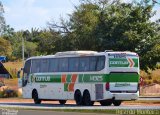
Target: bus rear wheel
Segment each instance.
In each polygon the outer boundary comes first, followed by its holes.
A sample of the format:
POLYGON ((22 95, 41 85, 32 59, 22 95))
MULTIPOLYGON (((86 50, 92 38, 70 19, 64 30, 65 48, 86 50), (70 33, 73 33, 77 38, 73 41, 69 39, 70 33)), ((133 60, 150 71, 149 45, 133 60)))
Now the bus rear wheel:
POLYGON ((80 90, 77 90, 74 95, 74 99, 75 99, 77 105, 82 105, 82 96, 80 90))
POLYGON ((120 100, 114 100, 113 103, 114 106, 120 106, 122 101, 120 100))
POLYGON ((91 100, 91 99, 89 91, 86 90, 84 93, 83 98, 83 104, 86 106, 91 106, 95 103, 92 101, 91 100))
POLYGON ((66 103, 66 100, 59 100, 59 102, 62 106, 63 105, 66 103))
POLYGON ((33 99, 35 104, 41 104, 41 100, 39 99, 37 91, 33 91, 33 99))
POLYGON ((101 103, 100 104, 103 106, 109 106, 113 103, 112 102, 111 100, 104 100, 99 102, 101 103))

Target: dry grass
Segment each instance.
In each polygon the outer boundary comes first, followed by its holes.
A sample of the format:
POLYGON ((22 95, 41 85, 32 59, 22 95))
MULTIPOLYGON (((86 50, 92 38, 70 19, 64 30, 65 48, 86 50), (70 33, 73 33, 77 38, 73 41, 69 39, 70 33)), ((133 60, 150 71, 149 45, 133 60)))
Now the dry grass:
POLYGON ((4 81, 5 85, 9 87, 10 89, 17 90, 18 88, 18 79, 16 78, 14 79, 5 79, 4 81))
POLYGON ((13 78, 16 78, 17 76, 18 69, 19 71, 21 67, 22 68, 23 67, 23 63, 19 61, 14 61, 16 62, 7 62, 3 64, 5 68, 6 68, 13 78))
POLYGON ((19 70, 19 69, 23 67, 23 63, 19 61, 14 61, 16 62, 7 62, 2 64, 5 66, 8 70, 8 68, 15 69, 19 70))
POLYGON ((23 63, 19 61, 14 61, 16 62, 9 62, 3 63, 4 66, 14 78, 15 79, 5 79, 4 81, 5 85, 9 87, 9 88, 14 90, 18 90, 18 79, 16 78, 17 72, 19 69, 23 67, 23 63))

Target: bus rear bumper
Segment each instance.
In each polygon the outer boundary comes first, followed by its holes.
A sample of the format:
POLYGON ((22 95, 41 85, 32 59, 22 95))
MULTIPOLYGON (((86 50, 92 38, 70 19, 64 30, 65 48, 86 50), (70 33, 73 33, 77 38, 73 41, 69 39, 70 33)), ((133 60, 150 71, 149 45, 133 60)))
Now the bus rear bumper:
POLYGON ((115 100, 137 100, 139 96, 139 92, 135 93, 112 93, 114 101, 115 100))

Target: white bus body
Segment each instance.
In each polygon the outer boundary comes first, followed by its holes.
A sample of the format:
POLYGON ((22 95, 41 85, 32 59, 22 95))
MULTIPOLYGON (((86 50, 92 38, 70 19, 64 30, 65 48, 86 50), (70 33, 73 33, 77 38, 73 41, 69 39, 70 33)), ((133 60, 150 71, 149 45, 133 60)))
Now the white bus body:
POLYGON ((66 52, 59 52, 54 55, 32 57, 26 60, 23 71, 22 84, 21 84, 24 98, 33 98, 36 104, 41 103, 41 100, 59 100, 60 104, 65 104, 66 100, 75 100, 78 105, 93 105, 93 102, 97 101, 101 103, 101 105, 111 105, 112 103, 116 106, 120 105, 123 100, 136 100, 139 95, 139 58, 137 54, 132 52, 105 52, 83 51, 70 51, 66 52))

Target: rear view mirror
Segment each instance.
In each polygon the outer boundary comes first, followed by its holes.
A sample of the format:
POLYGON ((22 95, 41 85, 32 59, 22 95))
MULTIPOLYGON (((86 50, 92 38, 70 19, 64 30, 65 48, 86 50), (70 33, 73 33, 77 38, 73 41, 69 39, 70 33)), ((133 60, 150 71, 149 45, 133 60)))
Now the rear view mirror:
POLYGON ((21 68, 17 73, 17 78, 20 78, 21 71, 23 71, 23 68, 21 68))

